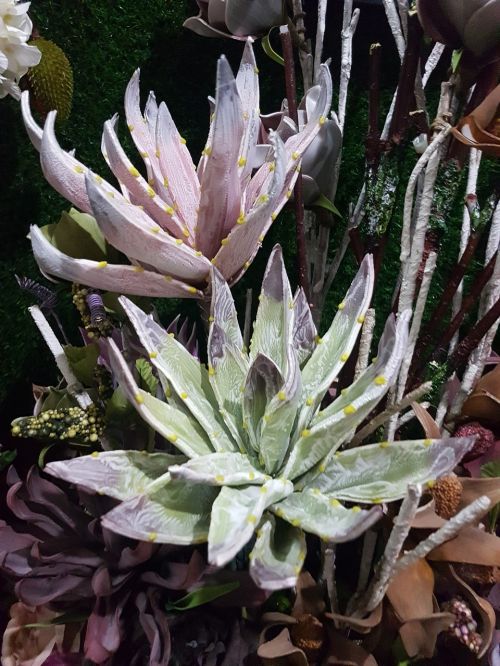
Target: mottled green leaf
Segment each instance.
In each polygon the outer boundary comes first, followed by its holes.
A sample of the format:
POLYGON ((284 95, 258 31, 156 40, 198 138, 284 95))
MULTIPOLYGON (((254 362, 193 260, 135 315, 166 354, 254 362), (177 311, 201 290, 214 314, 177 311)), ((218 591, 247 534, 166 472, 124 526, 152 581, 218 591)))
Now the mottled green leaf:
POLYGON ((275 515, 308 532, 315 534, 325 540, 339 543, 355 539, 378 520, 382 514, 380 507, 374 507, 369 510, 362 510, 358 507, 348 509, 341 505, 337 499, 324 495, 318 490, 313 491, 295 492, 270 508, 275 515))
POLYGON ((408 484, 424 484, 450 473, 473 444, 473 438, 450 438, 435 440, 430 439, 388 442, 363 446, 336 453, 327 464, 324 472, 305 488, 316 487, 322 492, 344 500, 366 503, 377 503, 397 500, 405 497, 408 484))
POLYGON ((271 479, 261 486, 232 487, 224 486, 213 505, 208 539, 209 561, 220 567, 228 563, 245 545, 251 538, 260 520, 265 509, 271 504, 285 497, 293 491, 293 485, 285 480, 271 479))
POLYGON ((257 312, 250 348, 250 358, 252 362, 260 353, 266 356, 274 362, 282 374, 286 374, 287 352, 287 347, 292 334, 293 318, 293 301, 289 283, 283 261, 282 252, 280 246, 274 246, 265 272, 261 290, 259 306, 257 312))
POLYGON ((206 542, 208 535, 211 507, 220 489, 204 485, 193 485, 171 481, 156 491, 134 497, 120 504, 102 518, 102 526, 133 539, 178 545, 187 545, 206 542))
POLYGON ((163 476, 171 465, 185 462, 185 457, 159 453, 148 453, 136 451, 105 451, 72 459, 52 462, 45 466, 44 471, 63 480, 80 485, 95 492, 121 500, 126 500, 141 494, 147 489, 151 482, 163 476))
POLYGON ((271 513, 266 513, 259 527, 255 544, 250 556, 250 574, 259 587, 270 590, 276 590, 295 586, 298 575, 302 567, 306 553, 306 545, 304 532, 288 523, 276 518, 271 513))
POLYGON ((217 401, 210 384, 207 369, 196 359, 178 342, 171 336, 165 333, 162 328, 127 298, 121 297, 120 302, 124 308, 142 343, 149 354, 152 362, 156 368, 167 380, 177 394, 207 434, 215 450, 220 451, 235 451, 237 446, 227 432, 224 423, 219 414, 217 401))
POLYGON ((136 367, 140 380, 140 387, 148 391, 151 395, 156 396, 158 385, 159 383, 153 372, 152 365, 146 359, 140 358, 136 360, 136 367))
POLYGON ((182 479, 188 483, 199 483, 211 485, 218 485, 237 486, 253 484, 262 485, 269 477, 254 467, 250 462, 248 456, 237 453, 225 452, 221 453, 214 453, 190 460, 181 466, 170 467, 171 478, 176 479, 182 479))

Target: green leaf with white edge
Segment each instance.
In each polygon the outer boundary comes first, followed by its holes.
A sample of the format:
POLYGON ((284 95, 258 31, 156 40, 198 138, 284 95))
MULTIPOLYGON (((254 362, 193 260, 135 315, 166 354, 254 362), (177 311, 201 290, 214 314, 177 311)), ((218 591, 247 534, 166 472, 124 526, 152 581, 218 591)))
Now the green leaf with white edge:
POLYGON ((173 389, 208 435, 214 449, 218 451, 236 451, 238 447, 226 431, 225 425, 220 417, 218 404, 209 381, 207 369, 196 359, 172 336, 165 334, 161 337, 161 328, 139 308, 128 299, 122 296, 119 301, 124 308, 135 330, 158 372, 164 375, 173 389))
POLYGON ((239 581, 234 581, 223 584, 217 585, 209 585, 201 587, 189 593, 183 597, 173 602, 167 602, 164 609, 168 612, 176 611, 180 612, 189 610, 211 602, 237 589, 240 585, 239 581))
MULTIPOLYGON (((397 324, 393 315, 389 318, 379 345, 379 354, 376 361, 352 384, 348 390, 314 418, 309 429, 303 429, 300 433, 300 438, 295 444, 285 468, 284 474, 288 478, 293 479, 304 474, 322 460, 335 452, 350 434, 363 420, 379 402, 396 379, 406 346, 409 312, 402 314, 397 324)), ((305 478, 305 483, 322 471, 321 467, 311 471, 310 476, 305 478)))
POLYGON ((302 395, 303 406, 299 415, 298 434, 304 429, 319 406, 326 392, 338 375, 348 358, 355 344, 361 328, 364 315, 368 307, 372 296, 374 275, 373 268, 373 260, 371 255, 366 255, 353 282, 339 308, 328 331, 318 343, 302 372, 302 380, 303 384, 302 395))
POLYGON ((283 261, 281 246, 276 245, 273 249, 264 274, 260 297, 250 348, 250 360, 253 361, 259 354, 263 354, 271 359, 276 365, 282 374, 286 376, 287 348, 292 334, 293 318, 293 301, 290 286, 283 261))
POLYGON ((389 442, 367 445, 336 453, 328 463, 324 472, 304 489, 310 489, 313 485, 322 492, 343 500, 365 503, 378 503, 398 500, 404 497, 409 484, 425 484, 451 472, 469 449, 473 446, 474 438, 465 438, 429 439, 389 442))
POLYGON ((153 373, 153 366, 146 359, 140 358, 136 360, 136 367, 140 380, 140 387, 148 391, 151 395, 156 396, 158 386, 159 382, 153 373))
POLYGON ((290 345, 288 350, 289 356, 287 363, 287 374, 285 382, 279 391, 275 394, 267 405, 262 420, 259 448, 261 458, 268 473, 275 474, 281 466, 290 445, 290 435, 295 421, 301 393, 301 379, 299 366, 294 349, 290 345))
POLYGON ((208 555, 210 563, 220 566, 224 566, 242 549, 251 538, 266 508, 270 505, 282 499, 293 492, 293 485, 285 479, 271 479, 261 486, 230 487, 226 486, 222 488, 212 507, 212 513, 208 538, 208 555))
POLYGON ((362 510, 359 506, 348 509, 341 505, 336 498, 329 497, 316 490, 299 493, 295 492, 277 504, 273 505, 270 509, 274 514, 297 527, 301 527, 304 531, 314 534, 327 541, 341 543, 355 539, 376 522, 382 515, 381 507, 373 507, 368 510, 362 510))
POLYGON ((121 353, 113 340, 109 339, 107 343, 110 362, 114 373, 120 385, 129 400, 146 423, 173 444, 183 453, 191 458, 212 453, 213 449, 204 431, 191 416, 156 398, 138 387, 121 353))
POLYGON ((224 452, 226 453, 214 453, 191 460, 180 466, 171 467, 169 471, 173 479, 181 479, 189 483, 193 483, 213 485, 238 486, 253 484, 261 485, 270 478, 252 465, 247 455, 236 453, 224 452))
POLYGON ((333 202, 324 195, 320 193, 318 197, 309 205, 312 207, 319 207, 324 209, 328 211, 341 218, 343 217, 333 202))
POLYGON ((248 371, 244 386, 242 400, 243 426, 247 432, 250 444, 256 452, 260 451, 262 419, 265 413, 267 406, 273 398, 283 387, 283 378, 280 371, 274 361, 260 352, 252 362, 248 371))
POLYGON ((302 368, 311 355, 316 346, 316 341, 317 331, 307 299, 304 291, 301 287, 296 293, 294 298, 293 319, 293 330, 292 334, 293 342, 293 346, 296 351, 300 367, 302 368))
POLYGON ((257 538, 254 546, 250 554, 250 574, 255 583, 262 589, 275 590, 294 587, 306 556, 306 544, 304 532, 300 529, 286 522, 276 518, 270 513, 266 512, 257 532, 257 538))
POLYGON ((134 497, 120 504, 105 515, 101 520, 103 527, 127 537, 140 540, 177 545, 187 545, 206 542, 208 536, 211 507, 220 489, 204 485, 192 485, 181 482, 168 481, 165 485, 157 490, 146 494, 134 497))
POLYGON ((261 41, 262 47, 265 54, 275 62, 280 65, 284 67, 284 61, 283 57, 276 52, 271 45, 270 40, 270 35, 273 29, 271 29, 268 34, 263 37, 261 41))
POLYGON ((72 459, 52 462, 45 466, 44 471, 62 480, 82 486, 89 490, 121 500, 126 500, 145 492, 151 482, 163 476, 171 465, 181 464, 185 461, 185 457, 161 453, 147 453, 136 451, 105 451, 72 459))

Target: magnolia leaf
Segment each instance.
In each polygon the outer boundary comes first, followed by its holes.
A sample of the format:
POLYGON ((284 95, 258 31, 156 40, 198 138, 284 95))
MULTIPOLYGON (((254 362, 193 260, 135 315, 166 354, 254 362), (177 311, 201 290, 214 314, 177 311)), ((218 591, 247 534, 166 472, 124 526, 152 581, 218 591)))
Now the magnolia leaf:
POLYGON ((171 467, 169 471, 173 479, 181 479, 189 483, 201 483, 211 485, 238 486, 247 485, 262 485, 269 477, 254 467, 250 462, 248 456, 237 453, 214 453, 193 459, 180 466, 171 467))
POLYGON ((275 62, 280 65, 284 67, 284 61, 283 57, 278 54, 272 47, 270 41, 270 36, 273 29, 272 27, 268 34, 263 37, 261 41, 262 47, 265 54, 275 62))
POLYGON ((142 385, 141 388, 145 388, 151 395, 156 396, 158 385, 159 384, 158 380, 153 373, 153 369, 151 364, 146 359, 140 358, 136 360, 136 369, 139 375, 140 379, 142 385))
POLYGON ((333 202, 328 199, 324 194, 320 193, 318 197, 309 205, 312 207, 320 207, 334 214, 342 219, 342 215, 341 214, 333 202))
POLYGON ((274 514, 290 523, 318 536, 324 540, 339 543, 355 539, 376 522, 382 515, 380 507, 373 507, 369 510, 363 510, 356 506, 351 509, 344 508, 337 499, 325 495, 315 488, 313 491, 295 492, 270 508, 274 514))
POLYGON ((451 472, 464 455, 473 446, 474 438, 450 438, 438 440, 418 440, 387 442, 363 446, 336 453, 327 464, 325 471, 306 487, 314 486, 324 493, 331 494, 340 499, 356 502, 375 503, 394 501, 405 497, 408 484, 425 484, 451 472))
POLYGON ((187 408, 206 432, 214 448, 218 451, 234 451, 237 447, 227 433, 218 413, 219 408, 209 380, 207 369, 184 348, 174 337, 167 334, 140 309, 125 297, 121 297, 120 301, 126 312, 143 345, 149 353, 152 363, 170 384, 187 408))
POLYGON ((192 485, 167 480, 162 487, 152 492, 152 485, 147 494, 139 495, 121 503, 102 518, 103 527, 133 539, 178 545, 187 545, 205 542, 208 536, 211 507, 219 491, 218 489, 203 485, 192 485))
POLYGON ((254 360, 259 354, 265 355, 275 363, 282 375, 286 374, 288 344, 292 334, 293 301, 290 286, 283 262, 281 246, 274 246, 264 276, 261 290, 259 306, 257 312, 250 348, 250 359, 254 360))
POLYGON ((261 486, 248 486, 239 488, 224 486, 220 492, 212 507, 212 514, 208 539, 208 545, 209 561, 217 566, 224 566, 241 550, 250 539, 266 508, 271 504, 282 499, 293 491, 293 485, 287 480, 270 479, 261 486))
POLYGON ((47 238, 58 250, 72 257, 92 260, 96 261, 109 260, 109 247, 93 216, 86 213, 82 213, 72 208, 69 212, 63 212, 59 222, 42 227, 42 231, 47 238))
POLYGON ((276 518, 272 514, 266 513, 257 533, 257 538, 253 549, 250 554, 250 574, 257 585, 263 589, 274 590, 295 586, 306 555, 306 545, 304 531, 276 518))
POLYGON ((185 611, 199 606, 208 603, 237 589, 240 585, 239 580, 219 585, 208 585, 197 589, 189 593, 183 597, 173 602, 166 602, 165 607, 167 612, 176 611, 185 611))
POLYGON ((121 500, 126 500, 143 493, 152 481, 163 476, 171 465, 182 463, 185 459, 181 456, 177 456, 164 453, 152 453, 148 454, 138 451, 104 451, 68 460, 52 462, 45 466, 44 471, 56 477, 81 486, 89 490, 121 500))
POLYGON ((94 343, 79 347, 67 344, 64 348, 64 352, 76 377, 85 387, 89 387, 95 384, 94 372, 99 354, 99 349, 97 345, 94 343))

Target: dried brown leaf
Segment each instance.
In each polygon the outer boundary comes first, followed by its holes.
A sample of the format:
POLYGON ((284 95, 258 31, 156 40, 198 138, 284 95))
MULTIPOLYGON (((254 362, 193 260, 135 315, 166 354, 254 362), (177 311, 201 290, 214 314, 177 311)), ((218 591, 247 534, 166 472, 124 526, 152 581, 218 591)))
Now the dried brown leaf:
POLYGON ((292 644, 289 632, 285 627, 274 639, 265 642, 260 645, 257 651, 258 655, 265 666, 308 666, 308 662, 304 652, 292 644))

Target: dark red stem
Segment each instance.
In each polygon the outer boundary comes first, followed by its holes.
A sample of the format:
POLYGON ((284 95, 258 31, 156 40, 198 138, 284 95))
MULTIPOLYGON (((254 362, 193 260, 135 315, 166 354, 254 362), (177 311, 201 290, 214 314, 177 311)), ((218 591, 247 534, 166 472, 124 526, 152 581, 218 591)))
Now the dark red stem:
POLYGON ((466 362, 472 351, 476 347, 487 332, 500 316, 500 298, 495 303, 479 322, 472 328, 468 334, 457 347, 449 360, 449 367, 450 371, 457 370, 466 362))
MULTIPOLYGON (((298 261, 298 283, 303 288, 308 300, 310 293, 306 251, 305 229, 304 224, 304 210, 302 176, 299 172, 294 189, 294 205, 296 221, 296 237, 298 261)), ((298 119, 296 95, 295 70, 292 42, 291 36, 287 26, 280 26, 280 36, 282 47, 284 61, 286 94, 288 105, 288 113, 291 119, 298 125, 298 119)))
POLYGON ((407 44, 401 67, 393 115, 389 135, 390 140, 398 145, 401 141, 407 127, 409 115, 414 99, 414 90, 416 77, 419 66, 422 37, 423 33, 416 13, 412 13, 408 18, 408 37, 407 44))

